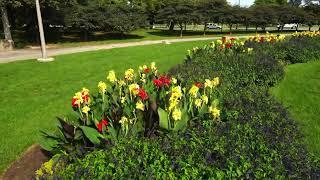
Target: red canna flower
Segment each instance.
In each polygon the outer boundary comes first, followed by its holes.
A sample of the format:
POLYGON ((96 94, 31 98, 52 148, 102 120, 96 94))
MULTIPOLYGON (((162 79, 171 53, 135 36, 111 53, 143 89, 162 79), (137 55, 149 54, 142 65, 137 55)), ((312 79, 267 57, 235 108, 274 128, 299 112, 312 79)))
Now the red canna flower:
POLYGON ((144 70, 145 75, 146 74, 150 72, 150 70, 151 69, 147 68, 145 69, 144 70))
POLYGON ((196 82, 195 85, 196 86, 199 88, 202 88, 203 86, 203 84, 199 82, 196 82))
POLYGON ((104 126, 105 127, 109 125, 107 124, 109 124, 107 120, 102 120, 101 122, 97 124, 98 130, 101 134, 102 131, 104 126))
POLYGON ((232 41, 237 40, 235 39, 237 38, 233 37, 229 39, 232 41))
POLYGON ((264 42, 264 37, 260 37, 260 41, 259 39, 260 43, 262 43, 264 42))
POLYGON ((153 81, 154 85, 155 85, 159 88, 161 88, 163 85, 162 81, 158 79, 154 79, 153 81))
POLYGON ((72 107, 78 107, 78 104, 76 104, 77 99, 75 98, 73 98, 72 101, 71 105, 72 103, 72 107))
POLYGON ((170 78, 166 76, 161 76, 159 80, 163 82, 161 83, 166 86, 169 86, 171 82, 170 78))
POLYGON ((227 43, 226 46, 227 49, 230 49, 232 47, 232 43, 227 43))
POLYGON ((138 95, 143 101, 148 99, 148 95, 144 89, 142 88, 139 89, 139 94, 138 95))
POLYGON ((89 95, 84 95, 86 96, 82 96, 84 102, 89 102, 89 97, 90 99, 89 95))

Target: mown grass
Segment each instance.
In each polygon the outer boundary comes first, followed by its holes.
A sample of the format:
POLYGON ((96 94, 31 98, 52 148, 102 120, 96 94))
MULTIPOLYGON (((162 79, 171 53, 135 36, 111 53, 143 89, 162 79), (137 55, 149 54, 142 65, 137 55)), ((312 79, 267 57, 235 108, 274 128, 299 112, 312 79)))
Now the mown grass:
POLYGON ((176 64, 182 61, 186 53, 187 49, 197 46, 202 46, 209 41, 201 41, 195 42, 176 43, 169 45, 155 45, 134 47, 115 49, 58 56, 54 62, 48 63, 40 63, 34 60, 25 61, 5 64, 0 64, 0 80, 1 84, 0 89, 0 128, 0 142, 1 146, 0 151, 0 173, 28 147, 39 139, 39 130, 51 130, 55 124, 55 117, 65 114, 71 110, 71 106, 70 101, 74 93, 84 87, 91 89, 96 89, 97 83, 101 80, 106 80, 106 73, 113 69, 117 72, 121 72, 130 67, 136 68, 140 65, 154 61, 158 64, 160 71, 164 72, 176 64))
POLYGON ((320 61, 315 61, 310 63, 290 65, 286 69, 286 75, 283 81, 276 87, 271 89, 272 94, 279 100, 288 108, 292 115, 295 120, 299 123, 303 133, 304 133, 306 142, 310 150, 320 157, 320 61))

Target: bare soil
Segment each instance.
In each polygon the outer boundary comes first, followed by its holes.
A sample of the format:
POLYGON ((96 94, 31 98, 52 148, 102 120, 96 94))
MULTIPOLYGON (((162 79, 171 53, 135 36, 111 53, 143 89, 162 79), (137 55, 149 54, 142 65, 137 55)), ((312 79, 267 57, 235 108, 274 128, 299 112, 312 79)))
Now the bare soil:
POLYGON ((50 159, 50 154, 47 152, 41 149, 42 148, 38 145, 32 145, 22 156, 22 157, 13 163, 11 165, 4 173, 0 179, 5 180, 25 180, 34 179, 35 171, 40 168, 42 164, 50 159))

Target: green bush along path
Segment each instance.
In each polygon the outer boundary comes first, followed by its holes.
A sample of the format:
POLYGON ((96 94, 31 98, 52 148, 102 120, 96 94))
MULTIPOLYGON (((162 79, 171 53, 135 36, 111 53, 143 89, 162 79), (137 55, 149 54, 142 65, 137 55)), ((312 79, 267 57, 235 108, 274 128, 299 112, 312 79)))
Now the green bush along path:
POLYGON ((309 63, 301 64, 297 64, 291 65, 286 68, 286 75, 283 81, 276 87, 271 90, 278 100, 280 100, 289 110, 294 119, 299 123, 303 133, 306 137, 305 140, 311 151, 315 153, 320 158, 320 104, 320 61, 315 61, 309 63))
POLYGON ((56 57, 56 61, 49 63, 39 63, 33 60, 4 64, 0 64, 0 100, 1 104, 0 111, 0 137, 0 173, 29 146, 37 141, 40 136, 39 130, 51 130, 55 125, 55 116, 63 115, 71 110, 71 99, 74 94, 79 88, 84 87, 91 89, 96 87, 99 81, 106 80, 107 72, 113 69, 121 75, 124 70, 130 67, 137 67, 145 63, 156 62, 161 72, 165 72, 171 67, 182 61, 186 54, 187 50, 195 46, 202 46, 209 43, 209 41, 202 41, 198 42, 192 42, 176 43, 169 45, 164 44, 124 48, 65 55, 56 57))

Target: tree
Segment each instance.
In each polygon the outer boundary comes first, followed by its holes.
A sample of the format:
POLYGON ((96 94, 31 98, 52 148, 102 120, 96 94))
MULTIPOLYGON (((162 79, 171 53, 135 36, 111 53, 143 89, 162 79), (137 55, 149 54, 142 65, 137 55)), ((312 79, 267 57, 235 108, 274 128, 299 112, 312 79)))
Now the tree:
POLYGON ((67 27, 75 29, 81 30, 83 36, 83 40, 88 40, 88 33, 96 30, 100 30, 124 33, 125 32, 129 32, 142 26, 146 25, 146 17, 141 6, 138 2, 132 2, 128 3, 128 1, 114 1, 92 0, 83 0, 74 2, 70 7, 65 9, 65 23, 67 27))
POLYGON ((254 3, 254 5, 284 5, 288 3, 287 0, 255 0, 254 3))
POLYGON ((204 35, 206 34, 206 30, 207 30, 206 24, 210 22, 219 22, 221 21, 224 14, 224 8, 225 10, 228 6, 227 1, 225 0, 200 0, 198 3, 197 8, 197 12, 199 19, 200 23, 203 23, 204 25, 204 35))
MULTIPOLYGON (((6 39, 10 39, 10 36, 12 41, 11 31, 10 27, 16 27, 21 28, 21 27, 25 28, 25 31, 30 32, 38 38, 38 34, 36 30, 37 28, 37 23, 35 5, 35 0, 1 0, 0 3, 1 12, 2 16, 2 20, 6 37, 6 39), (13 20, 10 26, 9 21, 10 19, 13 20), (14 17, 10 18, 9 17, 14 17)), ((65 6, 70 0, 41 0, 40 3, 43 10, 44 24, 48 24, 51 23, 47 20, 55 19, 52 17, 57 17, 55 12, 54 16, 52 13, 58 9, 65 6), (51 13, 47 16, 45 15, 47 12, 51 13)), ((26 36, 29 37, 31 36, 26 36)))
POLYGON ((233 25, 239 23, 243 22, 242 19, 242 15, 241 10, 242 10, 239 6, 235 6, 233 7, 229 7, 225 8, 223 17, 221 18, 223 18, 223 22, 227 24, 228 24, 230 32, 232 29, 233 25))
POLYGON ((156 17, 157 21, 161 22, 165 22, 168 24, 173 25, 178 24, 180 29, 180 34, 181 38, 183 35, 183 31, 184 25, 188 24, 186 23, 194 22, 197 18, 193 12, 195 5, 191 0, 175 0, 177 1, 172 1, 168 3, 165 7, 159 10, 156 17))
POLYGON ((309 5, 304 7, 304 11, 305 11, 307 17, 304 19, 306 19, 306 23, 309 27, 309 30, 311 30, 311 27, 314 25, 319 25, 319 31, 320 29, 320 3, 319 5, 313 4, 309 4, 309 5))
POLYGON ((267 25, 270 24, 275 24, 277 21, 277 13, 276 9, 277 5, 256 5, 252 7, 251 6, 252 16, 251 21, 256 25, 256 31, 258 27, 260 27, 265 31, 267 25))

